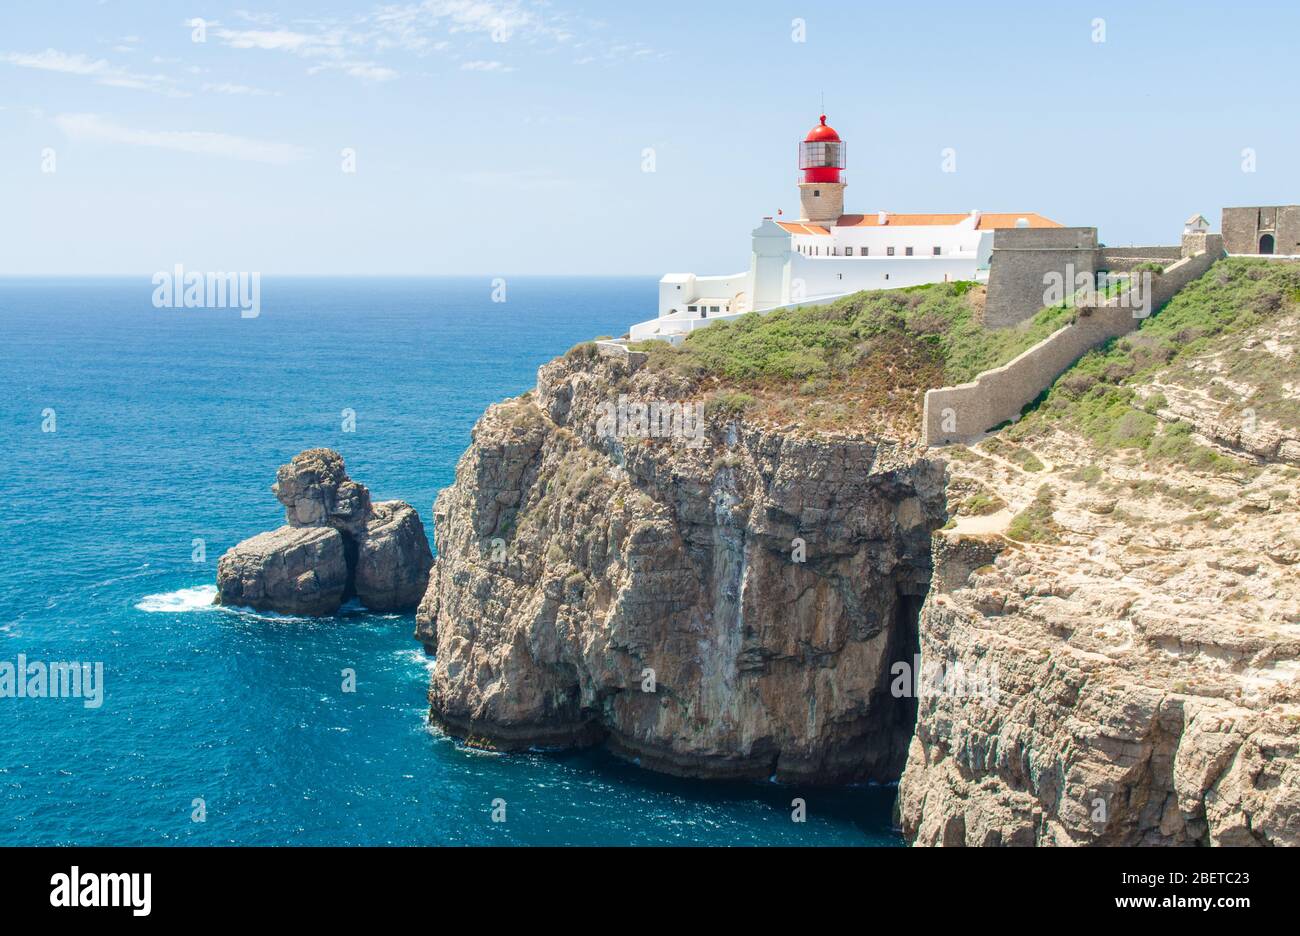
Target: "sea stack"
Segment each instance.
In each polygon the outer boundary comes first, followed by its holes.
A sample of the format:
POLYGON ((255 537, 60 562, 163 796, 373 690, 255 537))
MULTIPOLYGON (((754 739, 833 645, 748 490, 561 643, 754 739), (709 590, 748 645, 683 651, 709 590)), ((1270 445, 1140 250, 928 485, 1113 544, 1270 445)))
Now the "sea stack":
POLYGON ((367 487, 348 478, 342 456, 330 449, 320 448, 303 451, 279 469, 271 490, 285 507, 286 525, 245 540, 226 552, 219 561, 216 604, 244 606, 279 613, 318 616, 335 614, 344 603, 354 598, 373 612, 413 610, 425 590, 433 558, 418 512, 402 500, 372 503, 367 487))

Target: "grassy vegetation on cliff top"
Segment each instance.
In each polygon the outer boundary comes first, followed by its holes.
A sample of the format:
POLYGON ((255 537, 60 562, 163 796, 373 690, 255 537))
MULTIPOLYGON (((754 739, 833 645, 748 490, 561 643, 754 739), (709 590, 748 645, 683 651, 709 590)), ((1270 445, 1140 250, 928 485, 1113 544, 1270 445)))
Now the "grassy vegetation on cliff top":
POLYGON ((1074 311, 1064 308, 1046 309, 1017 328, 989 330, 981 325, 984 290, 972 283, 960 282, 854 294, 830 305, 784 310, 722 322, 691 334, 678 349, 661 342, 644 342, 634 347, 650 353, 650 365, 696 381, 708 379, 727 388, 729 410, 762 408, 774 420, 790 419, 811 425, 862 428, 889 423, 917 426, 925 389, 970 380, 981 371, 1005 362, 1071 320, 1074 311))
POLYGON ((1110 341, 1085 355, 1056 381, 1032 412, 1005 432, 1008 439, 1024 441, 1055 425, 1081 433, 1102 450, 1135 450, 1153 459, 1174 461, 1200 469, 1235 472, 1246 466, 1192 441, 1190 424, 1179 422, 1164 424, 1152 412, 1160 406, 1158 398, 1143 403, 1136 390, 1159 373, 1194 387, 1208 382, 1205 376, 1188 373, 1191 361, 1213 353, 1217 359, 1216 375, 1232 379, 1235 375, 1258 389, 1240 405, 1291 428, 1300 425, 1300 408, 1286 386, 1297 381, 1297 362, 1245 347, 1235 336, 1294 312, 1300 299, 1300 265, 1232 257, 1219 262, 1132 333, 1110 341))
MULTIPOLYGON (((970 381, 980 372, 1004 363, 1074 319, 1072 307, 1048 307, 1017 327, 993 330, 982 326, 984 289, 968 281, 853 294, 830 305, 783 310, 715 324, 692 334, 677 349, 663 342, 642 342, 634 348, 650 353, 650 367, 675 374, 712 393, 711 409, 822 428, 911 430, 917 428, 925 389, 970 381)), ((1192 445, 1187 425, 1165 427, 1139 404, 1135 388, 1162 368, 1173 367, 1206 351, 1216 339, 1244 331, 1294 307, 1300 296, 1300 266, 1237 258, 1221 261, 1136 330, 1091 352, 1058 379, 1031 415, 1008 431, 1011 438, 1025 438, 1052 421, 1080 432, 1104 449, 1140 449, 1150 455, 1224 468, 1210 450, 1192 445)), ((1300 424, 1300 416, 1285 387, 1296 378, 1287 361, 1244 353, 1220 342, 1228 377, 1238 372, 1258 381, 1260 367, 1276 369, 1249 404, 1258 415, 1291 427, 1300 424)))

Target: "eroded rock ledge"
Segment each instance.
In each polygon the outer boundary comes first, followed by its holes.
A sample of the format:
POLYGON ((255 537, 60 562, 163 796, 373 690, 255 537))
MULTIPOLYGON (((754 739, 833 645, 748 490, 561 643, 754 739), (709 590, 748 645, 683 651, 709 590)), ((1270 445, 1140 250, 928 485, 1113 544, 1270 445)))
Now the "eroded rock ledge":
POLYGON ((437 657, 430 690, 431 719, 452 733, 502 750, 599 743, 650 768, 680 775, 836 782, 897 779, 913 729, 914 703, 889 693, 889 666, 915 652, 915 620, 930 577, 930 534, 945 518, 942 466, 911 445, 843 436, 802 437, 749 427, 713 411, 700 441, 607 436, 597 431, 602 404, 700 400, 664 374, 635 371, 626 362, 566 357, 543 366, 534 392, 490 408, 475 428, 473 442, 435 508, 438 557, 417 616, 417 635, 437 657))
POLYGON ((416 509, 401 501, 372 503, 368 489, 347 477, 342 457, 331 449, 305 450, 279 469, 272 491, 285 507, 287 525, 239 543, 222 556, 218 565, 218 604, 235 605, 288 614, 331 615, 353 597, 373 611, 403 611, 415 607, 426 587, 433 556, 416 509))

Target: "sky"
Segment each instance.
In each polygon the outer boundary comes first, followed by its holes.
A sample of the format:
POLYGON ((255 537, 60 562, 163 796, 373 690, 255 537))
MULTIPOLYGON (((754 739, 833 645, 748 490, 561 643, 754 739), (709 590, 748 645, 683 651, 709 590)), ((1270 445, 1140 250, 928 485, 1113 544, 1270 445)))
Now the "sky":
POLYGON ((1293 2, 1042 2, 679 2, 468 0, 252 3, 61 0, 0 6, 0 274, 146 274, 175 267, 274 274, 590 274, 731 273, 748 267, 750 230, 766 215, 798 216, 797 144, 824 110, 847 143, 846 211, 1035 211, 1068 225, 1096 226, 1107 245, 1176 243, 1186 217, 1203 212, 1217 228, 1223 206, 1300 203, 1300 71, 1295 68, 1300 5, 1293 2))

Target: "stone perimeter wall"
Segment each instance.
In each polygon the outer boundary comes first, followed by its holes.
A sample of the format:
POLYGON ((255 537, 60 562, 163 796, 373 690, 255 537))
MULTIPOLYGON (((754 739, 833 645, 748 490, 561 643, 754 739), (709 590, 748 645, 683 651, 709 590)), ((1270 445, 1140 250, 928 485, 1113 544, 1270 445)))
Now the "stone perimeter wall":
POLYGON ((1036 314, 1043 306, 1043 296, 1047 287, 1044 276, 1054 271, 1071 283, 1077 273, 1094 274, 1098 268, 1099 252, 1096 228, 1073 228, 1018 228, 997 230, 994 235, 984 316, 984 326, 992 328, 1010 327, 1036 314))
POLYGON ((1059 273, 1068 285, 1080 273, 1091 275, 1103 271, 1114 273, 1129 272, 1141 264, 1152 262, 1167 266, 1188 255, 1184 247, 1173 245, 1106 247, 1098 243, 1096 228, 1074 228, 1004 229, 995 232, 983 323, 990 328, 1011 327, 1032 317, 1042 308, 1047 273, 1059 273))
MULTIPOLYGON (((1018 419, 1022 408, 1038 397, 1059 375, 1092 348, 1106 340, 1129 332, 1141 321, 1134 317, 1134 309, 1123 304, 1128 295, 1112 299, 1104 305, 1079 309, 1077 319, 998 368, 981 373, 970 383, 929 390, 925 396, 921 441, 930 446, 969 441, 1000 424, 1018 419)), ((1152 277, 1152 312, 1158 310, 1186 285, 1204 274, 1224 254, 1221 235, 1204 235, 1204 249, 1168 267, 1162 275, 1152 277)))
POLYGON ((1115 248, 1104 247, 1099 250, 1098 270, 1114 273, 1129 272, 1143 263, 1154 262, 1166 267, 1176 262, 1186 255, 1184 249, 1178 245, 1166 246, 1161 245, 1115 248))

